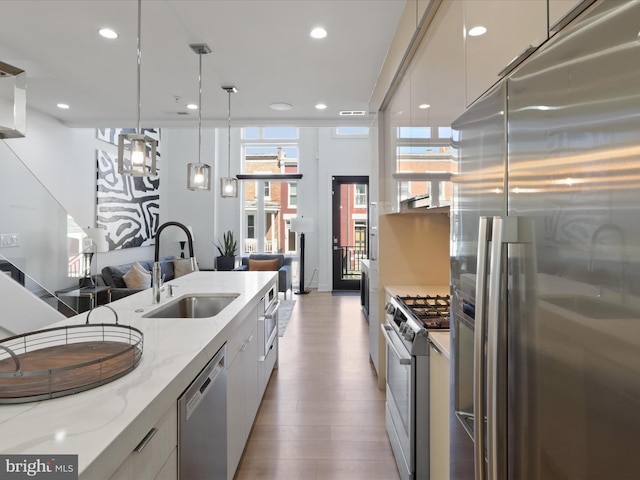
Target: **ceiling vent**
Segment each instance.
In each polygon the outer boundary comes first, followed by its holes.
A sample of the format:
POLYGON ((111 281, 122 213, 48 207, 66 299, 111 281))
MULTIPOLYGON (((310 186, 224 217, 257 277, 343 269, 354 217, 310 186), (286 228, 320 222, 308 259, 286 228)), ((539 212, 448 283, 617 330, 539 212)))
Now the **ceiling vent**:
POLYGON ((344 111, 340 111, 339 114, 341 116, 362 116, 366 115, 366 112, 364 111, 360 111, 346 110, 344 111))

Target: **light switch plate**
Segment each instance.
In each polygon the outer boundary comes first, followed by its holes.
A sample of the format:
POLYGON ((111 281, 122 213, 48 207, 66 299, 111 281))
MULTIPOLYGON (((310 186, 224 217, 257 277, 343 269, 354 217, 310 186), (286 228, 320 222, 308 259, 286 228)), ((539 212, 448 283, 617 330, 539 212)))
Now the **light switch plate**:
POLYGON ((19 247, 19 234, 15 233, 10 234, 0 234, 0 248, 19 247))

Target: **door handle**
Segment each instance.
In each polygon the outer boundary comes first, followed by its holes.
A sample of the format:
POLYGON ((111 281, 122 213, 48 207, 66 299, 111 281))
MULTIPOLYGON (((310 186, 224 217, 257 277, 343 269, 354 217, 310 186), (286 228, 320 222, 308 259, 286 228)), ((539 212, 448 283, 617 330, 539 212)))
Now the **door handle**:
POLYGON ((489 256, 488 248, 492 230, 491 217, 481 217, 479 223, 478 246, 476 276, 475 309, 474 340, 474 368, 473 372, 474 384, 474 448, 475 480, 482 480, 486 478, 484 455, 485 449, 485 437, 484 414, 486 408, 485 397, 486 385, 484 345, 486 318, 485 314, 487 265, 489 256))

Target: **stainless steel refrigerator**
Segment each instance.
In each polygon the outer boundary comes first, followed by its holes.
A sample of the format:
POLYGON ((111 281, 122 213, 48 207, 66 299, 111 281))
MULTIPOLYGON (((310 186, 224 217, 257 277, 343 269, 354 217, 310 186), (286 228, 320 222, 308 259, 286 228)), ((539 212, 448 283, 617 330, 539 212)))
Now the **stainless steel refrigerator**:
POLYGON ((596 3, 544 45, 520 67, 480 98, 453 124, 454 144, 457 154, 451 222, 452 336, 452 363, 451 480, 625 480, 640 477, 640 2, 608 0, 596 3))

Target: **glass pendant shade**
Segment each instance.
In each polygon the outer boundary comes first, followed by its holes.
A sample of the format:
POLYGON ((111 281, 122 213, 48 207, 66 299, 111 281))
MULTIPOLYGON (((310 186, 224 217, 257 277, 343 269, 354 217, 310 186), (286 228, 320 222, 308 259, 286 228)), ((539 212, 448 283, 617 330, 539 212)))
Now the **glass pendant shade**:
POLYGON ((118 144, 118 173, 133 176, 157 176, 156 157, 157 141, 147 136, 140 134, 120 134, 118 144))
POLYGON ((220 181, 221 185, 221 197, 225 198, 238 197, 238 181, 236 177, 231 177, 230 169, 231 157, 231 94, 238 91, 235 86, 224 86, 221 88, 228 93, 228 152, 228 177, 221 177, 220 181))
POLYGON ((137 100, 137 129, 135 134, 120 134, 118 141, 118 173, 125 175, 138 176, 157 176, 157 171, 156 167, 157 159, 156 153, 157 145, 157 141, 144 135, 141 128, 141 99, 140 99, 142 42, 141 41, 141 13, 142 1, 138 0, 137 37, 137 88, 136 92, 137 100))
POLYGON ((0 139, 25 137, 26 131, 26 73, 22 70, 0 61, 0 90, 9 92, 13 90, 13 103, 12 108, 6 108, 0 105, 0 139))
POLYGON ((211 52, 210 48, 204 43, 200 44, 189 44, 193 52, 197 54, 199 58, 199 73, 198 80, 199 88, 198 93, 199 97, 198 102, 198 163, 189 163, 187 166, 187 189, 194 191, 207 191, 211 189, 211 167, 201 161, 202 153, 202 55, 207 54, 211 52))
POLYGON ((194 191, 201 190, 210 190, 211 186, 211 168, 209 165, 202 163, 190 163, 187 165, 188 171, 188 181, 187 188, 194 191))
POLYGON ((238 197, 238 182, 237 178, 233 177, 222 177, 220 180, 221 196, 226 198, 231 197, 238 197))

